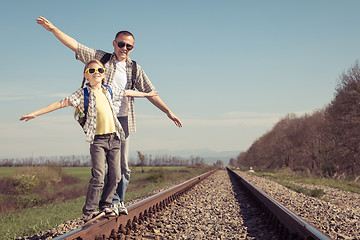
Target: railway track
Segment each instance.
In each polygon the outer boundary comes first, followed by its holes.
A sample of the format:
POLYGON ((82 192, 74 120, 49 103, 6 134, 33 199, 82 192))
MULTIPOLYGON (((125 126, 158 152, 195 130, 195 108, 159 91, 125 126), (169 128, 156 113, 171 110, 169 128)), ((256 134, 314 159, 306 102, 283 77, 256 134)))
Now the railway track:
POLYGON ((213 173, 214 171, 206 173, 191 179, 183 183, 159 193, 141 201, 129 206, 128 208, 128 215, 122 215, 119 217, 107 219, 105 218, 101 219, 93 224, 87 225, 60 236, 54 239, 60 240, 81 239, 117 239, 119 234, 127 235, 133 227, 133 225, 142 221, 149 217, 153 214, 163 209, 190 189, 213 173))
POLYGON ((330 238, 314 227, 302 219, 261 190, 254 185, 244 179, 238 174, 232 170, 228 169, 229 173, 241 187, 247 191, 263 210, 265 217, 268 219, 271 226, 276 229, 276 233, 277 233, 280 239, 306 239, 308 240, 313 239, 326 240, 330 240, 330 238))
MULTIPOLYGON (((109 219, 103 219, 89 226, 82 227, 59 237, 55 239, 124 239, 124 236, 133 236, 125 239, 144 239, 131 233, 137 228, 137 232, 143 232, 149 231, 149 234, 140 233, 140 236, 147 236, 146 239, 218 239, 228 239, 227 236, 233 236, 233 239, 246 239, 238 236, 243 236, 247 239, 315 239, 328 240, 330 238, 316 229, 247 181, 235 172, 228 168, 228 175, 234 184, 240 186, 242 193, 237 192, 235 195, 246 195, 246 198, 241 198, 235 204, 243 204, 240 214, 244 215, 252 213, 244 218, 255 220, 253 225, 249 224, 250 220, 245 220, 240 223, 241 219, 233 218, 234 223, 225 219, 217 219, 213 225, 210 220, 203 223, 200 222, 217 214, 222 217, 225 215, 239 215, 239 210, 234 211, 235 207, 230 203, 229 199, 225 199, 226 204, 230 206, 228 210, 221 206, 215 209, 220 213, 211 213, 213 207, 209 206, 210 202, 214 202, 218 198, 223 202, 222 195, 227 195, 215 189, 216 186, 222 188, 218 182, 213 186, 206 181, 205 186, 195 190, 196 186, 215 172, 210 172, 189 180, 184 183, 145 199, 128 207, 129 215, 121 215, 120 217, 109 219), (194 207, 199 209, 191 214, 198 215, 195 224, 212 226, 209 228, 196 226, 192 231, 191 226, 187 226, 188 230, 178 225, 184 225, 184 222, 171 222, 178 227, 172 227, 171 233, 162 232, 163 237, 155 236, 160 230, 155 230, 168 228, 171 224, 165 223, 163 219, 182 219, 185 217, 180 213, 194 207), (194 195, 198 193, 200 198, 211 198, 208 188, 213 188, 215 192, 215 200, 205 200, 205 205, 200 202, 204 200, 197 199, 194 195), (229 225, 234 233, 224 233, 215 225, 224 226, 229 225), (253 210, 254 207, 249 203, 248 196, 255 200, 257 206, 260 206, 260 210, 253 210), (183 234, 180 232, 193 231, 197 231, 202 232, 197 235, 189 235, 183 234), (172 204, 174 209, 166 210, 170 203, 178 199, 177 204, 172 204), (248 233, 253 228, 266 233, 248 233), (184 210, 185 205, 192 201, 194 205, 184 210), (201 205, 207 206, 205 210, 200 209, 201 205), (180 197, 185 195, 186 200, 182 201, 180 197), (236 235, 235 233, 245 232, 247 233, 236 235), (260 228, 266 223, 267 228, 260 228), (142 225, 146 225, 146 227, 138 228, 142 225), (244 229, 239 225, 246 225, 244 229), (250 208, 244 212, 245 208, 250 208), (225 211, 230 211, 230 213, 225 213, 225 211)), ((225 178, 220 176, 220 180, 225 178)), ((229 195, 234 195, 234 193, 229 193, 229 195)))

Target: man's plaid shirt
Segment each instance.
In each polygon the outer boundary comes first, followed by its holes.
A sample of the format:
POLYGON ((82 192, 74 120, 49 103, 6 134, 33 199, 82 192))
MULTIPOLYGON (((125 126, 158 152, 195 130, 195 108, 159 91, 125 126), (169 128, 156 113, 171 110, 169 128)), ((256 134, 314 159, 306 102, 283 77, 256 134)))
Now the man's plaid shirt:
MULTIPOLYGON (((96 97, 89 84, 86 85, 89 93, 89 104, 87 114, 87 118, 83 129, 85 133, 86 137, 86 141, 92 144, 94 140, 95 134, 97 116, 96 103, 96 97)), ((79 89, 66 98, 65 101, 69 99, 69 104, 76 108, 79 107, 80 111, 84 112, 84 88, 79 88, 79 89)), ((105 94, 110 104, 113 114, 117 131, 116 133, 121 140, 125 140, 125 134, 117 118, 114 113, 115 113, 112 102, 111 96, 107 87, 102 86, 103 89, 105 89, 105 94)), ((124 94, 124 90, 119 90, 121 89, 114 87, 116 86, 108 85, 112 88, 113 96, 113 101, 121 101, 124 94)))
MULTIPOLYGON (((78 53, 76 54, 76 58, 85 64, 91 60, 95 59, 99 60, 104 56, 106 52, 89 48, 79 43, 78 46, 78 53)), ((137 63, 137 72, 135 82, 135 88, 142 92, 149 92, 155 89, 147 76, 140 66, 137 63)), ((115 73, 116 67, 116 57, 113 53, 109 61, 105 65, 106 70, 105 75, 105 84, 112 84, 115 73)), ((134 98, 130 96, 128 101, 129 105, 128 122, 130 132, 135 132, 136 130, 135 114, 134 107, 134 98)), ((131 80, 132 82, 132 65, 133 63, 130 58, 128 58, 126 64, 127 83, 125 89, 130 89, 132 85, 131 80)))

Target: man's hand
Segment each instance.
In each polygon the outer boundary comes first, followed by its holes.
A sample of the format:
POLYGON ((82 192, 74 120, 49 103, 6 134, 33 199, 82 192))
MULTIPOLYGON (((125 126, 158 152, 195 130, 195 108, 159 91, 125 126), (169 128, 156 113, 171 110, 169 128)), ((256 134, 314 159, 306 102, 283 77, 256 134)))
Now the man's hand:
POLYGON ((170 113, 166 115, 174 122, 176 126, 181 127, 182 127, 182 124, 180 120, 171 112, 170 113))
POLYGON ((47 30, 51 32, 55 29, 55 26, 49 21, 45 18, 40 16, 40 17, 36 19, 37 23, 41 25, 47 30))
POLYGON ((52 23, 45 18, 40 16, 40 17, 36 19, 36 22, 47 30, 54 34, 54 36, 60 40, 63 44, 69 48, 77 54, 78 48, 78 42, 73 38, 69 36, 63 32, 59 29, 55 27, 52 23))
POLYGON ((181 127, 182 127, 182 123, 181 122, 171 111, 161 99, 159 96, 155 96, 153 97, 147 97, 147 98, 152 104, 158 108, 163 112, 174 122, 176 126, 181 127))

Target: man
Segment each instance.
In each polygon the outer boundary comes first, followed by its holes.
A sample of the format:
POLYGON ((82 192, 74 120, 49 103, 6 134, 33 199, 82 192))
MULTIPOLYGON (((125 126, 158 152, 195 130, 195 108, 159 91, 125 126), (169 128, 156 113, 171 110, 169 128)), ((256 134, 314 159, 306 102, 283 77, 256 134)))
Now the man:
MULTIPOLYGON (((111 82, 126 89, 135 88, 140 91, 147 92, 154 90, 153 86, 143 70, 137 63, 136 66, 136 75, 134 84, 132 80, 134 62, 128 57, 134 48, 134 44, 135 40, 133 35, 127 31, 122 31, 117 33, 113 42, 114 51, 104 65, 106 69, 105 82, 107 84, 111 82)), ((127 214, 127 210, 124 204, 125 194, 130 178, 130 170, 128 166, 129 132, 136 132, 134 109, 134 98, 129 98, 124 102, 114 102, 115 108, 117 112, 116 114, 125 132, 126 138, 121 147, 121 171, 122 177, 113 199, 113 209, 116 215, 127 214)), ((85 63, 92 59, 103 60, 106 52, 89 48, 79 43, 73 38, 64 33, 57 28, 49 21, 42 17, 36 19, 37 23, 41 25, 47 30, 53 33, 55 37, 59 39, 63 44, 75 52, 77 59, 85 63)), ((150 102, 166 114, 178 127, 182 127, 182 123, 169 109, 159 96, 147 97, 150 102)), ((100 202, 100 208, 102 207, 100 202)))

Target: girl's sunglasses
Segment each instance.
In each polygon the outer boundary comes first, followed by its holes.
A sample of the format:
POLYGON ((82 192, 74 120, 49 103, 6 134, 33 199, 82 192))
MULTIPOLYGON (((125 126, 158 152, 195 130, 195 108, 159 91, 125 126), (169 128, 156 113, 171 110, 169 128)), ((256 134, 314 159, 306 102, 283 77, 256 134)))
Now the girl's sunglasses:
POLYGON ((123 48, 125 45, 127 50, 132 50, 134 46, 130 44, 127 44, 123 42, 117 42, 117 44, 119 48, 123 48))
POLYGON ((99 74, 103 74, 105 72, 105 68, 87 68, 85 71, 85 73, 88 72, 91 74, 93 74, 97 71, 99 74))

